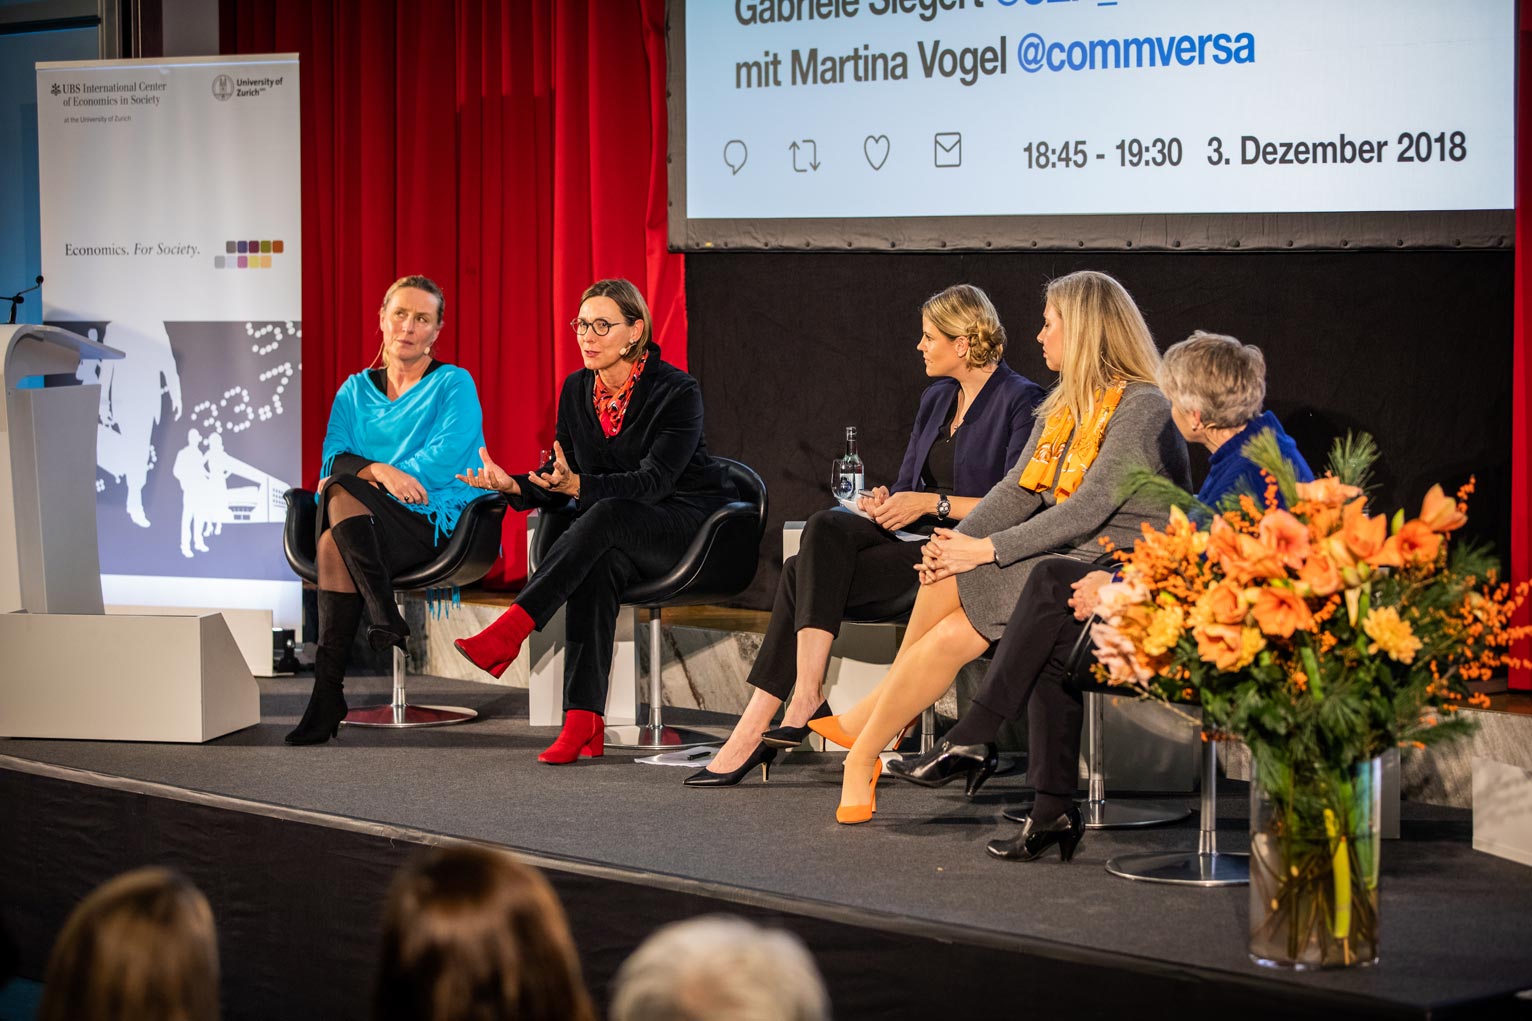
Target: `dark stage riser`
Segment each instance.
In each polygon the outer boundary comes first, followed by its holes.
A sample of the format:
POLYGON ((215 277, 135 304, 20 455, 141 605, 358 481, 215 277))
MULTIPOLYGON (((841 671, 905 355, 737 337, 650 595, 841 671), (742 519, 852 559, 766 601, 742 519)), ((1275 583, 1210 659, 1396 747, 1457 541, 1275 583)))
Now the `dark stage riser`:
MULTIPOLYGON (((432 834, 45 766, 24 771, 0 765, 0 914, 22 952, 22 977, 40 979, 48 950, 70 908, 98 883, 127 869, 156 863, 183 871, 207 894, 217 918, 223 969, 224 1018, 346 1019, 367 1017, 382 904, 393 871, 423 845, 447 839, 432 834)), ((1282 1017, 1518 1017, 1509 1000, 1432 1013, 1339 993, 961 928, 595 864, 526 855, 549 877, 568 912, 591 992, 604 1009, 614 971, 643 938, 666 922, 722 910, 792 930, 806 942, 824 974, 839 1018, 1239 1017, 1243 1021, 1282 1017)), ((1245 891, 1202 891, 1213 911, 1228 911, 1245 891)), ((1081 912, 1109 910, 1106 904, 1080 904, 1081 912)), ((877 868, 873 857, 854 867, 877 868)))

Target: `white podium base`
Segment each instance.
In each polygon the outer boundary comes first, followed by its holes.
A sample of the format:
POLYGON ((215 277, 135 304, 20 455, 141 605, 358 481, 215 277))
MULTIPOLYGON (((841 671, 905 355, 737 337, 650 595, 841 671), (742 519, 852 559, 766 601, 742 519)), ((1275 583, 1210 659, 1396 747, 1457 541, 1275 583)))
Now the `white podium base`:
POLYGON ((181 616, 72 615, 11 613, 0 618, 0 736, 198 743, 259 723, 259 689, 221 615, 181 616))

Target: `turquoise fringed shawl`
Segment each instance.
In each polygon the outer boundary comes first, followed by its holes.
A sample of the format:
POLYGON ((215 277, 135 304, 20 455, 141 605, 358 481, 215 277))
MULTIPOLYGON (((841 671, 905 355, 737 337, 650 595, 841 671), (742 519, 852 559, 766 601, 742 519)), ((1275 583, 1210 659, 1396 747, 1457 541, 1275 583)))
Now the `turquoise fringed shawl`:
POLYGON ((453 530, 465 505, 484 492, 457 480, 455 475, 480 464, 479 450, 485 443, 482 428, 482 411, 473 379, 465 369, 445 364, 423 378, 393 402, 373 384, 366 371, 349 377, 342 385, 334 401, 323 446, 323 476, 331 474, 336 454, 351 453, 372 461, 385 463, 416 478, 426 491, 429 501, 422 505, 399 502, 408 510, 426 515, 435 528, 436 541, 453 530))

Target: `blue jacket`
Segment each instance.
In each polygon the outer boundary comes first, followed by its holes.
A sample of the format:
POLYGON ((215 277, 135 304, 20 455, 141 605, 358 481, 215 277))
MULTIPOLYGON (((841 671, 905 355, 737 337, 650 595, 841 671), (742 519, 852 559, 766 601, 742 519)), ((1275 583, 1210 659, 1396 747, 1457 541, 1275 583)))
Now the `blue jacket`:
MULTIPOLYGON (((983 497, 1021 457, 1033 426, 1034 411, 1046 394, 1041 387, 1001 361, 968 410, 954 440, 954 496, 983 497)), ((925 490, 921 475, 926 460, 960 388, 956 380, 944 377, 929 385, 923 394, 897 481, 890 492, 925 490)))
POLYGON ((1242 451, 1247 442, 1268 428, 1275 433, 1282 454, 1294 467, 1298 482, 1313 482, 1313 473, 1292 439, 1272 412, 1266 411, 1249 422, 1242 431, 1211 454, 1208 474, 1197 494, 1199 500, 1214 508, 1225 495, 1247 488, 1258 500, 1264 495, 1265 485, 1259 466, 1244 457, 1242 451))

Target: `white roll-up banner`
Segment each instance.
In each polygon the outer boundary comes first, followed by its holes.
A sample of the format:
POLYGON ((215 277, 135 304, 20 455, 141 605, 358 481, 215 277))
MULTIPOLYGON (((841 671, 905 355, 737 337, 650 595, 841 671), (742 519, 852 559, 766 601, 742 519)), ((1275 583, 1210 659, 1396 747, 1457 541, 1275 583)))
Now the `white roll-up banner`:
POLYGON ((103 591, 107 604, 270 608, 280 626, 297 626, 301 591, 282 553, 283 492, 300 481, 301 237, 299 66, 295 53, 251 57, 41 63, 36 66, 44 321, 90 336, 127 353, 122 362, 90 362, 79 371, 101 385, 96 482, 103 591))

